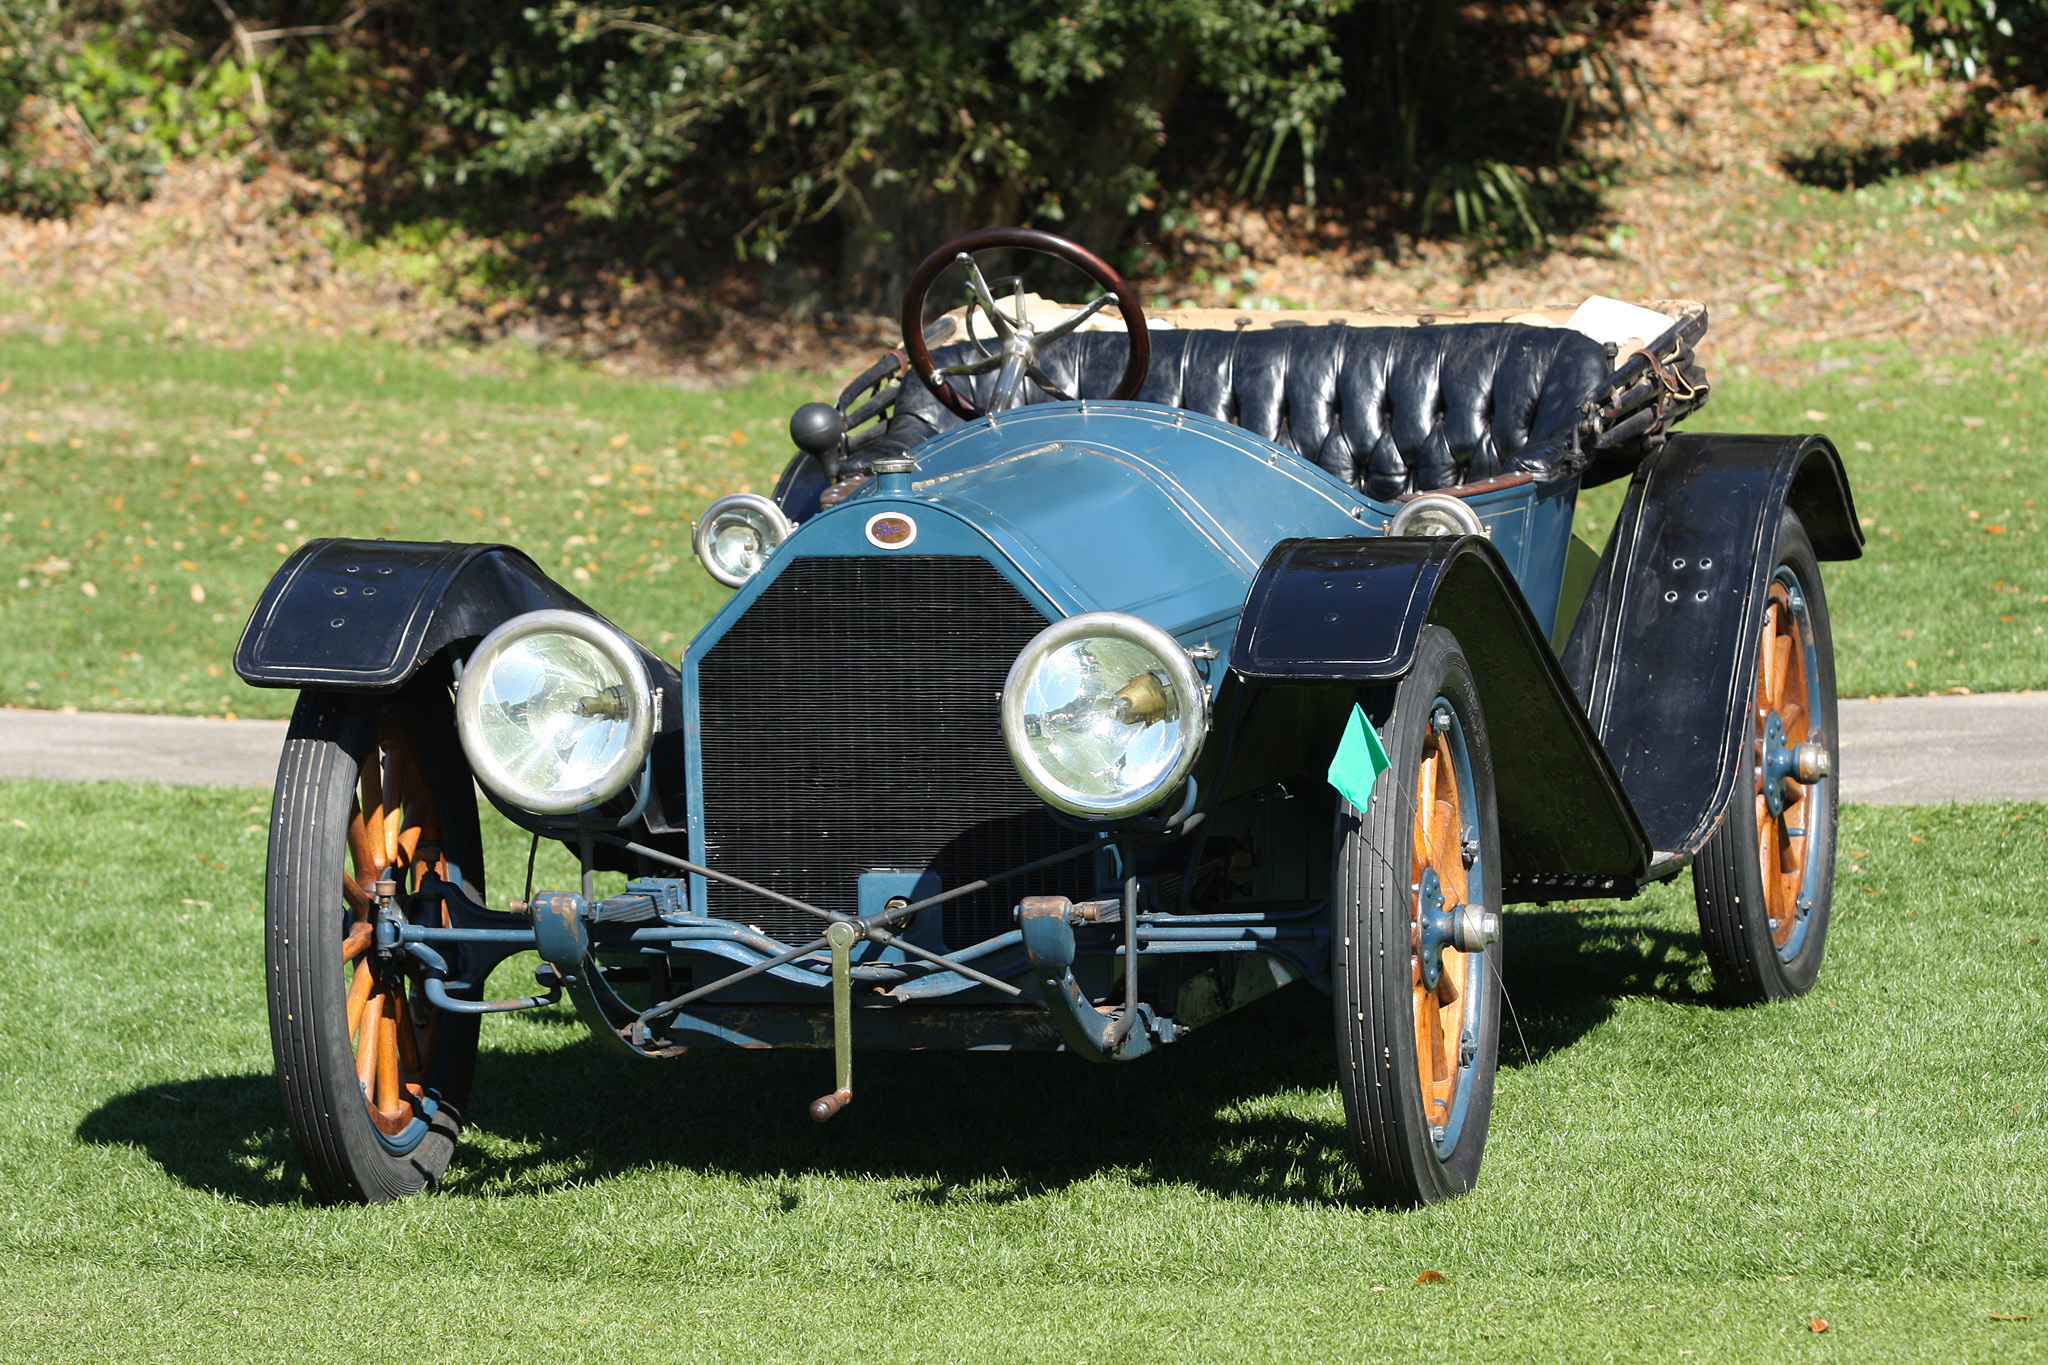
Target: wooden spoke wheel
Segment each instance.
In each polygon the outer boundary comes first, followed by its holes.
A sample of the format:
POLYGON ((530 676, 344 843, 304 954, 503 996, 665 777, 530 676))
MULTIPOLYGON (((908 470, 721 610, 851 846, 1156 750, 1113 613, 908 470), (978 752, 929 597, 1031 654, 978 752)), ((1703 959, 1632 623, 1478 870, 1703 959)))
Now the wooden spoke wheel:
POLYGON ((1837 734, 1833 660, 1826 604, 1812 547, 1796 517, 1787 512, 1779 530, 1776 562, 1763 607, 1746 757, 1747 777, 1694 866, 1694 885, 1707 953, 1721 995, 1736 1003, 1751 1003, 1803 994, 1817 978, 1829 916, 1837 810, 1834 773, 1837 734))
POLYGON ((407 920, 441 923, 446 912, 438 902, 412 900, 428 873, 482 895, 482 867, 471 777, 457 743, 446 692, 416 687, 395 699, 306 692, 294 713, 275 793, 267 887, 268 973, 274 1055, 292 1132, 315 1193, 325 1201, 378 1201, 418 1191, 444 1173, 460 1130, 477 1047, 477 1016, 438 1010, 423 998, 416 959, 376 949, 377 925, 386 898, 407 920))
POLYGON ((1500 999, 1498 920, 1500 897, 1499 845, 1490 752, 1470 668, 1449 631, 1426 628, 1411 672, 1367 705, 1390 760, 1364 813, 1340 801, 1335 879, 1337 940, 1332 953, 1340 1077, 1355 1154, 1368 1196, 1382 1205, 1409 1206, 1461 1194, 1476 1182, 1490 1116, 1497 1058, 1500 999), (1476 941, 1469 925, 1485 922, 1493 942, 1476 941))

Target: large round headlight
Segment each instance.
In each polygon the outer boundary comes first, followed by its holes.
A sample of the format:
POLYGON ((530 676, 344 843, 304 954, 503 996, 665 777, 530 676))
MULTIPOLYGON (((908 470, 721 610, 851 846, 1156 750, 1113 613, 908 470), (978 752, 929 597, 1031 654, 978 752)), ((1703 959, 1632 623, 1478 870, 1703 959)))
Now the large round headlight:
POLYGON ((1075 815, 1112 818, 1138 814, 1166 796, 1192 768, 1208 726, 1208 693, 1186 651, 1165 631, 1139 618, 1114 611, 1071 616, 1046 628, 1023 649, 1009 673, 1001 697, 1001 724, 1010 753, 1024 781, 1050 805, 1075 815))
POLYGON ((1389 522, 1385 533, 1390 536, 1484 535, 1483 524, 1474 510, 1460 498, 1434 493, 1416 497, 1405 503, 1389 522))
POLYGON ((625 787, 642 766, 651 743, 655 717, 647 672, 636 650, 623 635, 591 616, 552 608, 515 617, 486 636, 467 662, 457 693, 457 730, 474 774, 494 795, 519 808, 543 814, 567 813, 606 801, 625 787))
POLYGON ((709 574, 724 586, 737 588, 752 578, 793 530, 794 525, 774 501, 759 494, 744 493, 725 496, 712 504, 696 527, 692 546, 709 574))

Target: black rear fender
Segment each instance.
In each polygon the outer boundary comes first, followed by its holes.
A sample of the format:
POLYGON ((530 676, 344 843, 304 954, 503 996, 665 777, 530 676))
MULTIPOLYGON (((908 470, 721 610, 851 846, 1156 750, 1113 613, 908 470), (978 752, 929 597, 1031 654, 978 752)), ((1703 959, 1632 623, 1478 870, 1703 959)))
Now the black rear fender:
MULTIPOLYGON (((1493 751, 1507 899, 1544 900, 1580 894, 1632 895, 1647 875, 1649 846, 1631 803, 1499 553, 1482 537, 1455 538, 1351 538, 1284 541, 1273 550, 1252 586, 1231 651, 1232 669, 1256 686, 1326 690, 1335 683, 1353 688, 1393 682, 1409 671, 1425 623, 1451 629, 1473 667, 1493 751)), ((1334 728, 1325 738, 1332 753, 1339 735, 1334 728)))
POLYGON ((1860 557, 1863 539, 1839 455, 1825 437, 1683 434, 1644 459, 1634 474, 1624 505, 1562 654, 1564 670, 1632 799, 1664 867, 1690 859, 1711 833, 1741 778, 1758 642, 1779 520, 1788 507, 1798 515, 1821 560, 1860 557))

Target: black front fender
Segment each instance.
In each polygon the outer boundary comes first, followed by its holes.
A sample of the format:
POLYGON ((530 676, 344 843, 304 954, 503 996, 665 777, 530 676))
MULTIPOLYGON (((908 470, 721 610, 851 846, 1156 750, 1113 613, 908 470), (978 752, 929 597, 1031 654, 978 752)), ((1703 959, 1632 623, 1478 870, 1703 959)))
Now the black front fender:
POLYGON ((1387 683, 1409 671, 1424 624, 1450 628, 1473 668, 1492 746, 1507 896, 1512 900, 1555 899, 1577 894, 1633 894, 1649 871, 1649 844, 1629 799, 1501 557, 1484 538, 1378 538, 1285 540, 1269 555, 1248 597, 1230 654, 1234 671, 1270 686, 1387 683))
POLYGON ((1666 865, 1691 857, 1709 837, 1742 777, 1759 638, 1779 519, 1788 507, 1799 516, 1821 560, 1858 558, 1863 539, 1839 455, 1823 436, 1677 435, 1640 465, 1562 656, 1565 669, 1666 865))
POLYGON ((345 691, 389 692, 403 686, 425 662, 456 641, 481 637, 507 619, 536 609, 559 608, 598 615, 521 552, 506 545, 320 539, 309 542, 288 559, 264 589, 234 654, 237 674, 253 686, 345 691))

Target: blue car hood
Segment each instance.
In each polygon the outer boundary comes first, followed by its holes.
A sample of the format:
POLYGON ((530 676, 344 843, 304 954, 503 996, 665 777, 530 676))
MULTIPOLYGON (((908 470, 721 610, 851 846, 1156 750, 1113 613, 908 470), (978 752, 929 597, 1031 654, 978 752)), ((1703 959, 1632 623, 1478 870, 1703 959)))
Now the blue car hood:
MULTIPOLYGON (((1275 544, 1288 537, 1372 534, 1382 528, 1386 516, 1344 483, 1310 463, 1242 429, 1185 411, 1142 403, 1043 403, 964 426, 918 447, 909 507, 936 505, 978 529, 1062 611, 1115 610, 1133 613, 1189 640, 1209 638, 1235 618, 1261 563, 1275 544)), ((838 515, 870 516, 893 499, 876 492, 851 500, 805 527, 838 515)), ((801 533, 783 552, 803 553, 801 533)))

